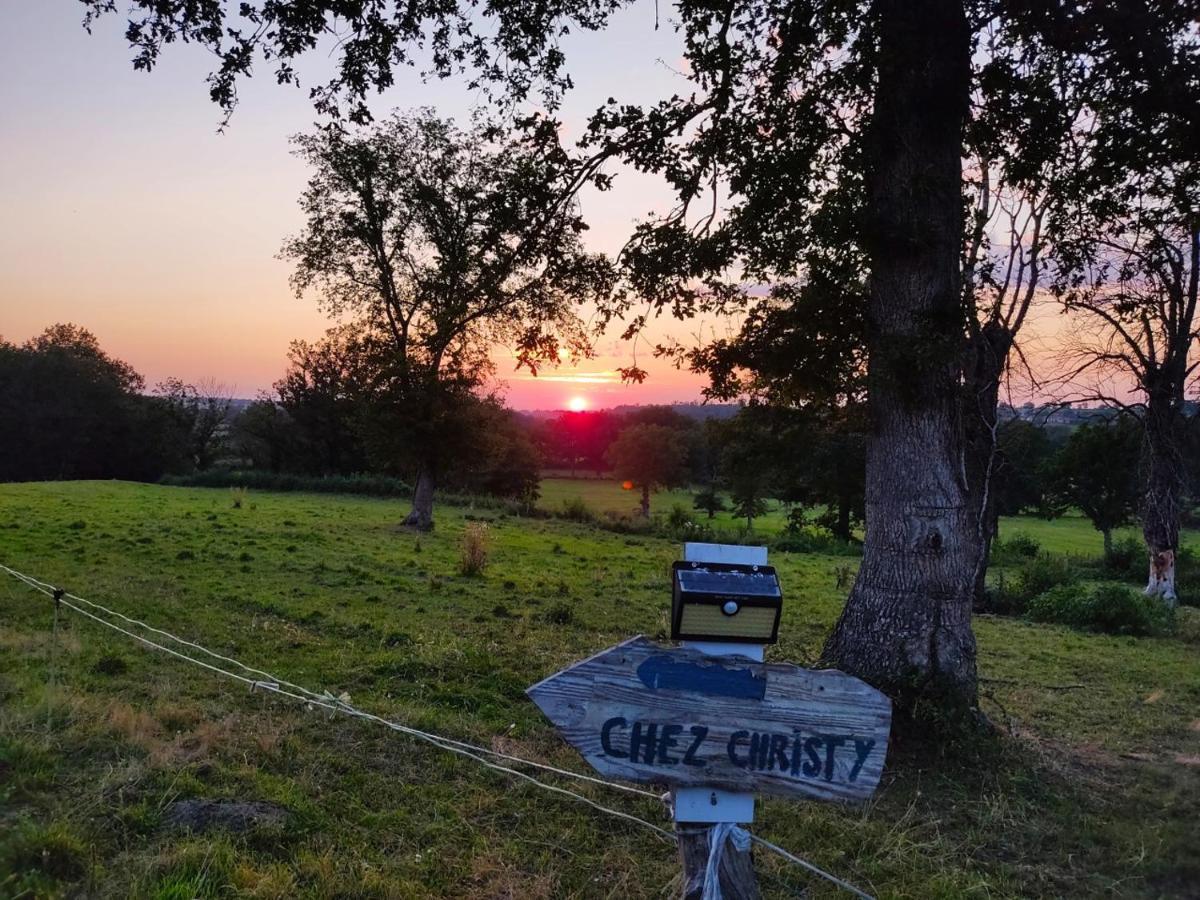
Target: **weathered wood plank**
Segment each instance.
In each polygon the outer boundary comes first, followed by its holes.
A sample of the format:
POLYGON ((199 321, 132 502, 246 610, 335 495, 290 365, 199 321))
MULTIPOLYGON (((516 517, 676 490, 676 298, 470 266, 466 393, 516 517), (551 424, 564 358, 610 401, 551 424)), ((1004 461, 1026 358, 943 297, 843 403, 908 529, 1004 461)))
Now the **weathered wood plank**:
POLYGON ((685 648, 661 647, 639 636, 576 664, 532 686, 527 693, 596 770, 611 777, 670 786, 703 786, 801 796, 837 801, 859 801, 871 795, 881 778, 890 726, 891 706, 886 696, 853 676, 830 670, 808 670, 785 664, 764 664, 741 657, 711 657, 685 648))

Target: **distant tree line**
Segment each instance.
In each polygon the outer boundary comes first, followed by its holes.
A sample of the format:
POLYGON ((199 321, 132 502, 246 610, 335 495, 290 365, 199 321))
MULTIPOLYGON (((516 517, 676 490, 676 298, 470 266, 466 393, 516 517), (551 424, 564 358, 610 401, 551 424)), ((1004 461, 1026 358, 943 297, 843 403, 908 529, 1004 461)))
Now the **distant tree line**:
POLYGON ((452 490, 528 500, 536 497, 542 458, 521 416, 505 408, 497 397, 465 391, 444 406, 429 427, 437 432, 422 442, 396 419, 404 413, 389 394, 378 392, 388 354, 377 352, 368 333, 359 325, 333 327, 318 342, 294 341, 289 351, 287 369, 271 393, 262 394, 231 423, 230 451, 239 464, 271 471, 323 476, 370 472, 408 478, 421 465, 418 456, 437 452, 440 484, 452 490))
MULTIPOLYGON (((316 342, 293 341, 284 374, 272 389, 235 413, 227 389, 212 381, 188 384, 171 378, 146 393, 144 378, 127 363, 108 355, 87 329, 58 323, 21 345, 0 340, 0 415, 6 426, 0 446, 0 481, 119 478, 145 481, 222 466, 317 476, 369 473, 405 477, 413 471, 414 451, 394 422, 395 405, 371 391, 387 358, 375 352, 361 325, 338 326, 316 342)), ((816 525, 845 540, 853 540, 865 521, 865 413, 854 403, 797 409, 763 403, 748 405, 726 418, 697 419, 667 406, 632 407, 621 411, 565 412, 540 420, 506 409, 498 397, 467 392, 437 422, 442 485, 456 491, 533 501, 544 469, 617 477, 637 493, 642 514, 649 516, 650 494, 665 488, 692 487, 695 509, 708 517, 727 509, 751 528, 771 500, 789 505, 791 526, 816 525)), ((998 534, 1000 517, 1024 514, 1053 518, 1078 510, 1090 520, 1111 552, 1113 530, 1138 520, 1145 463, 1143 426, 1126 411, 1096 408, 1079 426, 1045 425, 1012 416, 997 423, 989 528, 998 534)), ((1190 416, 1183 435, 1185 523, 1194 524, 1200 487, 1200 419, 1190 416)))
POLYGON ((21 345, 0 340, 0 419, 4 424, 0 441, 0 481, 113 478, 152 481, 165 475, 207 467, 214 462, 231 403, 222 387, 214 383, 191 385, 175 379, 157 385, 152 394, 145 394, 145 379, 128 364, 107 354, 91 332, 71 324, 56 324, 21 345))

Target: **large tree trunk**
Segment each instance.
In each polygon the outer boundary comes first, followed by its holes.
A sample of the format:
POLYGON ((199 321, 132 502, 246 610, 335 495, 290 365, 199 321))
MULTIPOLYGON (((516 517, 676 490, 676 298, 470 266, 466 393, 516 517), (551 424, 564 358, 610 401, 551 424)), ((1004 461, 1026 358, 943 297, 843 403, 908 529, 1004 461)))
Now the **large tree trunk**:
POLYGON ((1181 512, 1181 499, 1184 487, 1181 425, 1181 404, 1172 403, 1173 397, 1152 392, 1148 398, 1143 462, 1144 480, 1141 501, 1141 515, 1143 534, 1149 556, 1149 576, 1145 594, 1162 598, 1172 608, 1177 602, 1175 587, 1175 560, 1179 547, 1181 512))
POLYGON ((643 517, 648 519, 650 516, 650 489, 648 484, 643 484, 641 490, 641 498, 640 502, 641 514, 643 517))
POLYGON ((433 505, 435 486, 435 471, 433 465, 425 464, 420 467, 414 487, 411 510, 403 522, 405 526, 425 531, 432 530, 434 524, 433 517, 433 505))
POLYGON ((879 41, 878 84, 868 142, 869 217, 866 236, 872 274, 868 332, 870 429, 867 451, 866 539, 862 564, 844 610, 824 648, 823 659, 888 691, 904 709, 919 696, 934 697, 953 713, 975 708, 976 698, 975 642, 970 621, 978 545, 963 472, 959 378, 964 318, 960 266, 963 221, 961 187, 961 140, 968 107, 970 35, 962 3, 955 0, 877 0, 872 8, 879 41))

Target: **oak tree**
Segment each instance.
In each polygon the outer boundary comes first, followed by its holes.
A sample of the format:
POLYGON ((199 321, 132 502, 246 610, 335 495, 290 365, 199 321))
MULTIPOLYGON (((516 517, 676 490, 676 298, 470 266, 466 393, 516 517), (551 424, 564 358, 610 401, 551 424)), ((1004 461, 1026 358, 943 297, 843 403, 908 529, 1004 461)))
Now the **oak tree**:
POLYGON ((584 251, 579 235, 586 229, 574 199, 577 175, 558 148, 556 134, 511 135, 479 125, 463 129, 425 109, 390 117, 370 127, 349 131, 335 124, 295 139, 298 154, 314 171, 300 202, 306 222, 302 232, 285 243, 282 254, 296 264, 292 282, 298 296, 314 290, 327 313, 359 317, 378 360, 377 374, 369 388, 375 408, 388 411, 388 436, 394 446, 405 445, 414 482, 413 504, 405 524, 421 529, 432 528, 434 487, 445 476, 443 447, 462 424, 461 412, 494 369, 491 353, 498 345, 511 347, 518 364, 533 371, 558 359, 560 347, 579 355, 588 351, 586 335, 575 310, 578 303, 599 298, 611 288, 610 268, 604 257, 584 251))

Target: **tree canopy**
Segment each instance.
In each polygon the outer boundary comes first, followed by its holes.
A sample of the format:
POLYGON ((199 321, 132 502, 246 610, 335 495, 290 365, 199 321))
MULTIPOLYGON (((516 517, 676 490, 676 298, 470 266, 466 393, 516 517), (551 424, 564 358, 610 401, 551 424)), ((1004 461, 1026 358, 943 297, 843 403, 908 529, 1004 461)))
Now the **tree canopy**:
POLYGON ((579 236, 586 228, 575 203, 573 175, 560 166, 556 145, 478 125, 463 129, 423 108, 350 132, 335 124, 295 139, 298 153, 314 170, 300 202, 305 216, 304 231, 284 244, 283 255, 297 266, 291 282, 299 296, 313 289, 329 314, 356 316, 361 352, 374 360, 372 378, 364 388, 377 408, 372 443, 389 445, 392 459, 407 456, 417 483, 410 525, 431 528, 433 485, 445 473, 440 448, 456 442, 465 422, 460 410, 470 407, 494 365, 491 353, 498 345, 511 347, 517 365, 536 373, 540 366, 558 363, 560 350, 585 356, 590 348, 576 306, 610 291, 613 277, 605 257, 585 251, 579 236))

